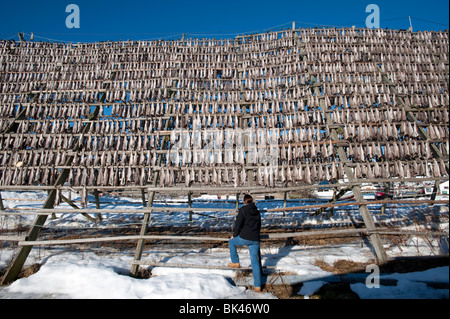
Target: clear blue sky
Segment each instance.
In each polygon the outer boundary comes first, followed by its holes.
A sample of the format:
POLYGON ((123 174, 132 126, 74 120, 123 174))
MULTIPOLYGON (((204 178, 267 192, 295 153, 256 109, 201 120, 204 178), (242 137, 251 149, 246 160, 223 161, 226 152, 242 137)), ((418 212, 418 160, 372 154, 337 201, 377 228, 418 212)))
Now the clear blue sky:
POLYGON ((42 0, 0 0, 0 39, 18 39, 17 32, 34 33, 36 40, 59 40, 71 42, 87 42, 125 39, 159 39, 180 38, 183 32, 188 37, 232 38, 239 33, 249 33, 290 27, 295 20, 297 27, 348 26, 365 27, 365 20, 370 13, 365 12, 367 4, 377 4, 380 10, 380 28, 405 29, 409 27, 409 16, 411 16, 414 30, 443 30, 449 28, 449 0, 406 1, 368 0, 335 1, 325 0, 314 1, 288 0, 254 0, 250 1, 240 0, 214 0, 206 1, 184 0, 161 0, 157 1, 117 0, 102 1, 92 0, 60 0, 56 1, 42 0), (70 13, 65 13, 68 4, 77 4, 80 9, 80 29, 68 29, 65 22, 70 13))

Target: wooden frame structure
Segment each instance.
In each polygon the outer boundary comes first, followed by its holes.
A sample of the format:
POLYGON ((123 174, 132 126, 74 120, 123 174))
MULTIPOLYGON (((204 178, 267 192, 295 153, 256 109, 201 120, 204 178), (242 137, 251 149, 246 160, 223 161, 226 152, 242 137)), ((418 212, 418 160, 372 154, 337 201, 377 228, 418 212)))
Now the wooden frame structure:
MULTIPOLYGON (((310 29, 294 29, 242 36, 226 40, 204 39, 185 39, 174 41, 136 41, 68 44, 53 43, 0 41, 0 189, 48 189, 48 197, 42 208, 50 212, 60 200, 71 202, 60 193, 65 188, 79 189, 85 202, 88 190, 96 194, 99 189, 141 189, 144 208, 150 208, 144 215, 131 273, 137 273, 146 237, 147 226, 156 192, 190 193, 197 189, 216 193, 283 192, 308 188, 325 181, 337 189, 352 188, 378 261, 383 264, 387 258, 374 222, 361 193, 360 184, 367 182, 391 182, 397 180, 448 180, 449 134, 449 93, 448 32, 416 32, 344 28, 310 29)), ((3 284, 16 279, 49 214, 37 215, 25 241, 3 279, 3 284)))

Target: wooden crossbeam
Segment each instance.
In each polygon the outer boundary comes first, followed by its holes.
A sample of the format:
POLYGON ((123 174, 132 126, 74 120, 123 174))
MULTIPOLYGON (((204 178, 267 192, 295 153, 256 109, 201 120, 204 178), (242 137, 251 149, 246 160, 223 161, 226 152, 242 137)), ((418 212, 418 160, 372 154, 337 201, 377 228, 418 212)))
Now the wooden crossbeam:
MULTIPOLYGON (((143 249, 146 241, 142 239, 137 242, 134 259, 136 260, 140 260, 142 256, 143 249)), ((140 232, 140 236, 145 236, 147 232, 147 228, 150 217, 150 213, 145 213, 143 219, 140 232)), ((148 198, 147 207, 152 207, 153 205, 156 192, 155 190, 148 192, 148 198)), ((152 187, 156 187, 159 181, 160 175, 160 171, 155 171, 152 183, 152 187)), ((131 275, 136 276, 139 270, 139 264, 133 264, 130 271, 131 275)), ((169 136, 167 135, 163 137, 162 146, 163 149, 167 147, 167 144, 169 140, 169 136)), ((156 166, 160 166, 162 161, 162 154, 159 154, 157 160, 156 166)), ((168 130, 170 120, 166 120, 165 125, 165 130, 168 130)), ((171 104, 169 107, 169 112, 171 112, 173 106, 171 104)))
MULTIPOLYGON (((199 264, 190 264, 172 263, 168 263, 158 262, 146 261, 137 260, 130 262, 133 264, 145 266, 157 267, 178 268, 183 268, 204 269, 227 270, 244 271, 248 271, 253 269, 250 267, 244 267, 234 268, 226 266, 215 265, 199 264)), ((263 266, 261 270, 268 269, 276 269, 276 266, 263 266)))
MULTIPOLYGON (((167 235, 147 235, 143 236, 137 235, 131 235, 129 236, 118 236, 91 238, 69 239, 45 240, 36 241, 32 242, 28 241, 24 237, 12 236, 2 236, 0 239, 7 241, 17 241, 19 246, 25 247, 38 246, 65 245, 82 244, 108 242, 131 241, 148 241, 155 240, 176 241, 213 242, 227 242, 229 238, 205 236, 189 236, 167 235)), ((413 230, 399 230, 381 227, 371 230, 364 228, 350 228, 306 231, 301 232, 283 233, 277 233, 261 234, 262 241, 304 237, 339 236, 344 236, 362 234, 367 235, 376 234, 397 235, 436 236, 449 236, 448 231, 433 231, 425 230, 421 231, 413 230)))
MULTIPOLYGON (((329 203, 334 203, 340 199, 348 191, 352 189, 350 188, 344 188, 339 191, 340 192, 335 192, 338 190, 334 189, 333 192, 333 198, 329 200, 328 204, 329 203)), ((325 206, 320 208, 313 214, 315 215, 319 215, 325 211, 328 207, 325 206)), ((332 211, 334 207, 335 206, 331 206, 332 211)))
MULTIPOLYGON (((428 142, 432 153, 435 158, 444 158, 443 154, 440 151, 436 146, 430 139, 429 136, 422 126, 417 125, 418 132, 422 139, 428 142)), ((401 96, 397 96, 396 98, 401 105, 405 108, 406 112, 406 116, 408 120, 417 124, 420 124, 415 115, 410 108, 407 108, 406 104, 401 96)), ((387 75, 383 75, 383 82, 389 85, 391 89, 398 91, 394 84, 390 81, 387 75)), ((436 196, 438 189, 439 185, 439 181, 436 179, 431 198, 433 201, 436 196)), ((444 163, 448 175, 450 174, 449 163, 448 159, 444 163)))
MULTIPOLYGON (((261 186, 240 186, 236 187, 232 186, 214 186, 213 191, 216 194, 232 194, 250 192, 255 194, 274 193, 282 193, 286 191, 296 191, 308 189, 323 188, 325 185, 313 184, 304 184, 306 185, 290 186, 283 186, 270 188, 261 186)), ((117 190, 118 188, 126 190, 134 190, 139 191, 144 188, 147 192, 156 191, 162 193, 188 194, 188 192, 199 193, 204 193, 206 188, 199 186, 194 186, 186 187, 181 184, 177 184, 177 186, 169 187, 158 187, 150 185, 101 186, 102 191, 106 191, 117 190)), ((443 176, 441 177, 425 177, 403 178, 378 178, 350 181, 344 183, 332 184, 332 187, 342 188, 367 183, 405 182, 416 182, 418 183, 428 181, 447 181, 450 177, 443 176)), ((26 185, 22 186, 10 185, 5 185, 0 187, 3 190, 46 190, 53 189, 55 186, 42 186, 26 185)), ((98 186, 60 186, 60 190, 80 190, 84 188, 91 190, 100 188, 98 186)), ((351 162, 345 163, 350 167, 355 166, 351 162)))
MULTIPOLYGON (((71 200, 67 199, 64 195, 61 194, 61 199, 75 209, 79 210, 80 208, 74 204, 71 200)), ((85 217, 92 222, 96 222, 96 220, 86 213, 85 212, 81 212, 81 215, 85 217)), ((52 214, 55 214, 55 211, 53 211, 52 214)))
MULTIPOLYGON (((388 258, 385 250, 381 242, 380 236, 375 233, 369 234, 369 239, 375 251, 376 259, 377 257, 378 262, 382 264, 387 262, 388 258)), ((367 205, 362 204, 359 209, 360 212, 367 229, 371 231, 375 230, 376 227, 367 205)), ((359 184, 352 187, 353 193, 356 201, 360 202, 364 201, 364 199, 359 184)), ((344 164, 344 171, 346 175, 350 182, 357 181, 350 167, 344 164)), ((338 147, 338 152, 340 160, 345 164, 348 160, 345 151, 343 147, 338 147)), ((333 129, 331 134, 333 139, 338 139, 338 137, 335 129, 333 129)))
POLYGON ((128 236, 117 236, 111 237, 89 238, 79 239, 57 240, 46 240, 30 242, 28 241, 20 241, 18 244, 21 246, 59 245, 74 244, 98 243, 100 242, 123 241, 141 241, 145 242, 147 240, 162 240, 185 241, 189 240, 205 242, 206 241, 212 241, 216 242, 227 241, 230 239, 226 238, 212 237, 204 236, 206 237, 194 236, 182 236, 160 235, 132 235, 128 236))
MULTIPOLYGON (((211 208, 167 207, 146 207, 142 209, 127 209, 123 210, 117 209, 85 209, 77 210, 60 208, 56 209, 30 209, 26 210, 20 209, 8 209, 4 212, 0 212, 0 215, 9 215, 18 213, 22 215, 50 215, 56 213, 66 213, 97 214, 101 212, 105 214, 144 214, 154 212, 187 212, 192 211, 192 213, 201 212, 227 212, 231 213, 237 211, 238 207, 234 208, 211 208)), ((344 207, 349 206, 391 204, 410 205, 433 204, 448 204, 448 200, 425 199, 405 200, 394 200, 384 199, 382 200, 370 200, 343 202, 328 202, 324 204, 305 205, 301 206, 276 208, 264 210, 260 209, 260 211, 265 213, 270 212, 297 211, 320 208, 344 207)), ((209 217, 214 217, 207 215, 203 215, 209 217)))
MULTIPOLYGON (((381 242, 381 239, 379 235, 375 233, 369 234, 369 239, 375 252, 375 256, 380 264, 386 263, 388 259, 386 252, 381 242)), ((356 182, 357 180, 350 167, 345 164, 349 163, 344 147, 338 145, 337 151, 340 161, 344 166, 344 170, 345 174, 350 182, 356 182)), ((374 231, 376 227, 370 212, 366 204, 364 204, 359 206, 359 210, 360 212, 366 227, 370 231, 374 231)), ((352 186, 352 190, 356 201, 361 203, 364 199, 359 185, 352 186)), ((332 141, 338 141, 339 137, 335 128, 330 129, 331 137, 332 141)), ((325 100, 321 99, 319 102, 322 109, 328 109, 330 105, 326 105, 325 100)), ((330 112, 326 118, 326 123, 331 126, 332 120, 330 112)), ((319 96, 320 92, 319 88, 315 88, 315 94, 319 96)), ((312 78, 312 82, 316 82, 313 76, 312 78)))

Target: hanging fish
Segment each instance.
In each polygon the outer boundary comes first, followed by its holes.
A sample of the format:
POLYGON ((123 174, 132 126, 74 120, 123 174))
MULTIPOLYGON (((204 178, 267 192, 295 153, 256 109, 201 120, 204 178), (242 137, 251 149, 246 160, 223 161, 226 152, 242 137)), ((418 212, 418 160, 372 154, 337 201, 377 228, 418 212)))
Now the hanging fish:
POLYGON ((189 187, 190 183, 190 176, 189 171, 187 168, 184 172, 185 180, 185 186, 188 187, 189 187))
POLYGON ((310 184, 311 184, 311 171, 308 163, 307 163, 304 169, 304 179, 305 183, 310 184))
POLYGON ((222 171, 223 170, 219 169, 217 171, 217 185, 220 186, 222 185, 222 171))
POLYGON ((216 168, 214 168, 212 172, 212 184, 216 185, 219 183, 217 182, 218 178, 216 168))
POLYGON ((356 164, 354 175, 355 173, 355 177, 359 179, 362 178, 362 172, 361 167, 359 163, 357 163, 357 166, 356 164))
POLYGON ((241 186, 244 185, 247 179, 247 176, 246 171, 244 167, 242 167, 241 170, 240 176, 239 181, 240 179, 240 184, 241 186))
MULTIPOLYGON (((116 175, 117 175, 115 171, 113 166, 110 166, 109 171, 109 178, 107 184, 108 185, 112 186, 116 186, 115 181, 116 175)), ((105 184, 106 183, 106 179, 104 179, 105 184)))
POLYGON ((108 183, 109 174, 109 170, 105 167, 103 167, 102 170, 103 170, 102 179, 102 184, 99 185, 107 185, 108 183))
POLYGON ((433 159, 433 169, 434 177, 441 177, 441 174, 440 167, 436 159, 433 159))
POLYGON ((228 183, 229 181, 229 171, 227 167, 225 167, 223 171, 223 181, 224 183, 228 183))

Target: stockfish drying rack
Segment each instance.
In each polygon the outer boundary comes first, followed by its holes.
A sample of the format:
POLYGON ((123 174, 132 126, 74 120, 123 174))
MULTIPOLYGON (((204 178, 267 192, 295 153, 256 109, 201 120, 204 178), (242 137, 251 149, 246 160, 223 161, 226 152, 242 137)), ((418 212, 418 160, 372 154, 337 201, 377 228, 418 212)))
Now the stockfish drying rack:
MULTIPOLYGON (((439 32, 344 28, 294 29, 239 36, 232 39, 187 39, 164 41, 139 41, 79 43, 26 42, 0 41, 0 190, 46 190, 48 197, 25 238, 19 239, 20 248, 1 283, 9 283, 16 278, 33 246, 46 244, 37 240, 42 226, 61 200, 79 208, 61 193, 64 189, 80 192, 82 207, 86 207, 87 195, 120 190, 136 190, 141 192, 144 216, 140 235, 112 239, 138 241, 131 273, 137 274, 145 241, 156 236, 145 236, 156 192, 176 195, 198 193, 221 194, 272 194, 324 187, 320 183, 327 182, 338 190, 352 189, 366 228, 351 231, 367 234, 378 262, 386 262, 387 256, 379 236, 385 230, 376 228, 361 192, 361 184, 401 181, 436 181, 435 192, 439 182, 448 180, 449 136, 449 92, 448 31, 439 32)), ((101 218, 102 211, 82 208, 78 211, 91 219, 90 212, 101 218)), ((184 236, 164 236, 174 240, 183 240, 184 236)), ((199 238, 199 240, 227 240, 222 238, 199 238)), ((90 242, 110 239, 93 237, 90 242)), ((293 235, 271 234, 273 238, 293 235)), ((325 205, 340 205, 333 201, 325 205)))

